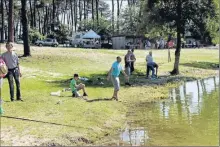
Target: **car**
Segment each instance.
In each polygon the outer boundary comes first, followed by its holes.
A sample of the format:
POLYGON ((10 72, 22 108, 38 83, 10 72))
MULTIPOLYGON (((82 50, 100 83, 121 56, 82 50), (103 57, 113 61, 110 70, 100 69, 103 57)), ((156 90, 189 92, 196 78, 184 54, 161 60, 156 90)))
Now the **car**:
POLYGON ((112 49, 112 44, 110 43, 102 43, 101 46, 101 48, 112 49))
POLYGON ((23 44, 23 40, 17 40, 16 43, 19 44, 23 44))
POLYGON ((57 47, 59 44, 56 39, 46 38, 48 39, 42 40, 37 40, 35 43, 35 45, 40 46, 50 46, 57 47))

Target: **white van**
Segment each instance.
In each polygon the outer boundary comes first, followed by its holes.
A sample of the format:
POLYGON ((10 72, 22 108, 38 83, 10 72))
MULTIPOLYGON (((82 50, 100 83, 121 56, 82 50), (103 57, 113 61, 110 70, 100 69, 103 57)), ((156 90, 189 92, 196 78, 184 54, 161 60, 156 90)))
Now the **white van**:
POLYGON ((85 40, 81 37, 85 34, 83 32, 79 32, 79 33, 74 34, 71 40, 70 41, 70 45, 75 47, 79 47, 83 42, 85 40))

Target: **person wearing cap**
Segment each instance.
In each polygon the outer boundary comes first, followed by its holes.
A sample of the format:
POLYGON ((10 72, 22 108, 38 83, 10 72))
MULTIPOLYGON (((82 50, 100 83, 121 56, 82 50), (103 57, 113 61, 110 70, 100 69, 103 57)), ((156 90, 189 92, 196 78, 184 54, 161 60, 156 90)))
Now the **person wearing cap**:
POLYGON ((78 74, 74 74, 74 76, 70 83, 70 87, 72 91, 72 97, 80 97, 80 95, 78 91, 83 90, 83 96, 88 96, 85 89, 85 85, 81 83, 78 85, 77 86, 77 82, 79 79, 79 75, 78 74))
POLYGON ((118 101, 118 92, 120 88, 120 81, 119 76, 121 72, 123 73, 127 81, 129 79, 128 75, 123 71, 123 68, 121 64, 120 64, 122 59, 120 59, 122 58, 118 56, 116 59, 117 60, 113 63, 111 68, 108 73, 107 80, 111 80, 109 79, 111 78, 112 83, 114 87, 114 92, 112 98, 112 99, 116 99, 114 100, 118 101))
POLYGON ((14 101, 14 86, 13 79, 15 80, 16 86, 16 97, 18 101, 23 101, 21 97, 20 86, 20 81, 19 77, 22 77, 22 75, 20 71, 19 64, 19 60, 17 55, 13 50, 13 46, 12 42, 7 42, 6 45, 7 52, 6 52, 2 54, 2 59, 3 59, 5 63, 8 68, 8 74, 6 76, 8 80, 9 84, 10 92, 10 97, 11 101, 14 101))
POLYGON ((151 52, 150 50, 149 55, 146 56, 147 68, 146 74, 146 78, 149 78, 149 73, 151 69, 152 72, 152 78, 156 78, 157 76, 158 69, 158 65, 153 61, 152 50, 151 52), (155 69, 153 68, 156 68, 156 76, 155 73, 155 69))

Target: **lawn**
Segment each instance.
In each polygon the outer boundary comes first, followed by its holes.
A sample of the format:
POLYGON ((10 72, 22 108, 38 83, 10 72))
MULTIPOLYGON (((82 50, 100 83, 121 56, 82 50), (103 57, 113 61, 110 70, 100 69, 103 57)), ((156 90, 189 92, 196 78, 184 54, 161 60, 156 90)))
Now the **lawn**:
MULTIPOLYGON (((21 82, 22 96, 25 102, 10 102, 9 92, 7 80, 4 80, 3 91, 3 100, 5 101, 3 105, 5 112, 1 119, 1 145, 99 145, 106 137, 117 133, 118 129, 123 129, 126 119, 126 114, 127 110, 136 104, 168 98, 168 89, 175 86, 181 82, 187 80, 209 77, 217 74, 217 67, 219 59, 218 50, 198 49, 185 49, 181 50, 180 67, 181 74, 177 76, 169 76, 169 71, 173 69, 174 53, 175 49, 171 51, 172 57, 172 62, 168 63, 167 50, 153 50, 154 59, 159 65, 159 73, 160 79, 153 81, 144 78, 146 67, 145 58, 148 53, 146 50, 136 50, 135 53, 137 60, 135 64, 136 72, 131 78, 132 87, 125 87, 123 82, 125 77, 121 76, 121 90, 119 94, 120 102, 107 100, 112 97, 113 88, 110 82, 106 81, 106 75, 112 64, 115 60, 116 56, 125 56, 126 50, 77 49, 69 48, 31 47, 32 57, 20 58, 20 64, 23 75, 21 82), (69 80, 74 73, 78 73, 82 77, 86 77, 91 80, 86 82, 89 101, 73 98, 71 96, 71 92, 63 92, 61 97, 50 96, 50 93, 69 87, 69 80), (99 77, 105 85, 100 85, 99 77)), ((17 53, 22 56, 22 50, 21 46, 16 46, 17 53)))

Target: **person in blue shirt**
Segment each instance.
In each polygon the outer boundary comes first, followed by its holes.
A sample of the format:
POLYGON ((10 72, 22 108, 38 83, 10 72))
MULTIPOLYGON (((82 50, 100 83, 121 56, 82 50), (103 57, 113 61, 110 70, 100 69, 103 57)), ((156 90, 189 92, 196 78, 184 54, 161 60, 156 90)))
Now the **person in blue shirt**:
POLYGON ((128 75, 124 72, 122 65, 120 64, 122 59, 121 60, 121 56, 120 58, 119 56, 115 59, 118 60, 113 63, 111 68, 108 73, 107 80, 110 80, 110 77, 114 87, 114 91, 112 99, 116 99, 114 100, 118 101, 118 92, 120 88, 120 83, 119 76, 121 72, 123 73, 127 81, 129 79, 128 75))

